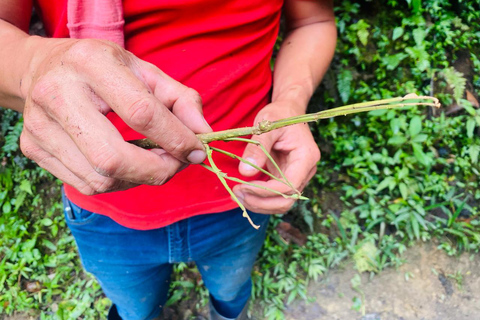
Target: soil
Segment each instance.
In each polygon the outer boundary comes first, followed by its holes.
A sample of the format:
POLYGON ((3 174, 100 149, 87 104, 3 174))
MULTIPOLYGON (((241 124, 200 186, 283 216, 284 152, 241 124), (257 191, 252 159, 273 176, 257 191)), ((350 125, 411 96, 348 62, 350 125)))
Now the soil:
POLYGON ((285 314, 287 320, 338 320, 438 320, 463 320, 480 319, 480 259, 478 255, 464 254, 459 257, 448 257, 444 252, 437 249, 434 243, 421 244, 407 250, 405 254, 406 263, 396 270, 388 269, 372 277, 366 273, 361 276, 362 284, 359 289, 364 293, 365 314, 352 309, 354 297, 361 298, 361 294, 351 288, 351 280, 357 273, 351 265, 347 265, 341 270, 331 271, 320 283, 310 284, 308 292, 314 302, 297 301, 288 307, 285 314))

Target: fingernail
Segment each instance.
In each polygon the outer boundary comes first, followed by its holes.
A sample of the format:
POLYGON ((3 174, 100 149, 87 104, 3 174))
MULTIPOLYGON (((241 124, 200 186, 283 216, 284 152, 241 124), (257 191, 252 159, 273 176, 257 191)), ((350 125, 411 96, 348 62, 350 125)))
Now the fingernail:
POLYGON ((206 155, 205 151, 199 150, 194 150, 187 156, 187 160, 191 163, 195 164, 199 164, 203 162, 205 160, 206 156, 206 155))
MULTIPOLYGON (((242 162, 240 164, 240 170, 245 171, 251 172, 257 170, 257 169, 250 165, 246 163, 242 162)), ((254 158, 247 157, 246 160, 255 165, 257 165, 257 163, 254 158)))
POLYGON ((202 117, 204 122, 204 123, 209 130, 212 131, 213 131, 209 124, 206 120, 206 119, 202 117))

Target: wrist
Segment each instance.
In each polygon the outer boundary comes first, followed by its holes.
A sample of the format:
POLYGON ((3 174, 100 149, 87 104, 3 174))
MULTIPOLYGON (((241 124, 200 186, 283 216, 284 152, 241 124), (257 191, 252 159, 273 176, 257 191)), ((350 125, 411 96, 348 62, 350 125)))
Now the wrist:
POLYGON ((275 103, 288 106, 296 114, 303 114, 306 112, 307 106, 313 91, 314 90, 305 85, 292 85, 285 89, 281 90, 274 90, 272 96, 272 103, 275 103))
POLYGON ((62 43, 69 41, 69 39, 54 39, 37 36, 29 36, 25 41, 22 48, 25 52, 30 52, 29 56, 25 57, 24 62, 24 68, 21 73, 20 77, 19 95, 21 99, 25 100, 29 93, 30 88, 36 76, 49 56, 54 55, 56 51, 62 43))

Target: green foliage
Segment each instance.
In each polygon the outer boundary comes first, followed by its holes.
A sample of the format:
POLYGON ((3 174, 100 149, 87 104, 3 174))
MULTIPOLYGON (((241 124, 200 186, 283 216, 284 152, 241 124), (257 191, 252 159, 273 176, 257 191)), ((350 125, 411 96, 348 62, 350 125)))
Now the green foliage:
POLYGON ((92 277, 84 273, 76 252, 74 240, 65 225, 60 200, 60 187, 53 177, 20 155, 18 143, 23 124, 18 114, 8 110, 1 110, 0 160, 0 210, 0 314, 9 314, 22 311, 28 312, 43 319, 76 319, 80 316, 91 319, 96 318, 105 313, 110 303, 102 295, 99 285, 92 277))

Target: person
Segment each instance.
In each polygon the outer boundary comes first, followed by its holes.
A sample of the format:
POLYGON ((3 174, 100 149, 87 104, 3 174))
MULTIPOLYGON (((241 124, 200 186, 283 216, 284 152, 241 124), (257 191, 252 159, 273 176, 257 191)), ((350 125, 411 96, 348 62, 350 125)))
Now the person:
MULTIPOLYGON (((38 0, 34 3, 44 23, 48 38, 27 35, 33 0, 3 0, 0 14, 0 105, 23 113, 25 123, 19 144, 23 153, 64 182, 65 218, 75 238, 84 267, 96 277, 113 304, 108 319, 152 319, 160 315, 167 296, 172 263, 194 260, 210 293, 211 319, 244 319, 251 290, 250 271, 264 239, 269 215, 287 212, 294 202, 271 192, 245 185, 232 185, 234 193, 251 213, 251 217, 261 228, 257 231, 250 226, 216 177, 199 166, 206 158, 204 146, 195 136, 199 133, 252 125, 265 119, 274 120, 302 114, 332 59, 337 39, 332 0, 278 0, 255 2, 235 0, 124 1, 38 0), (287 33, 277 55, 272 77, 270 60, 278 33, 282 8, 286 17, 287 33), (159 145, 160 149, 144 150, 125 141, 148 137, 159 145), (116 3, 113 10, 94 7, 116 3)), ((307 125, 294 125, 252 138, 260 142, 269 150, 293 185, 301 190, 315 173, 320 153, 307 125)), ((227 157, 215 156, 217 165, 229 175, 240 177, 282 192, 290 192, 281 183, 264 177, 254 168, 244 164, 239 165, 227 157)), ((213 145, 246 158, 257 165, 272 170, 259 147, 238 142, 218 142, 213 145)))

